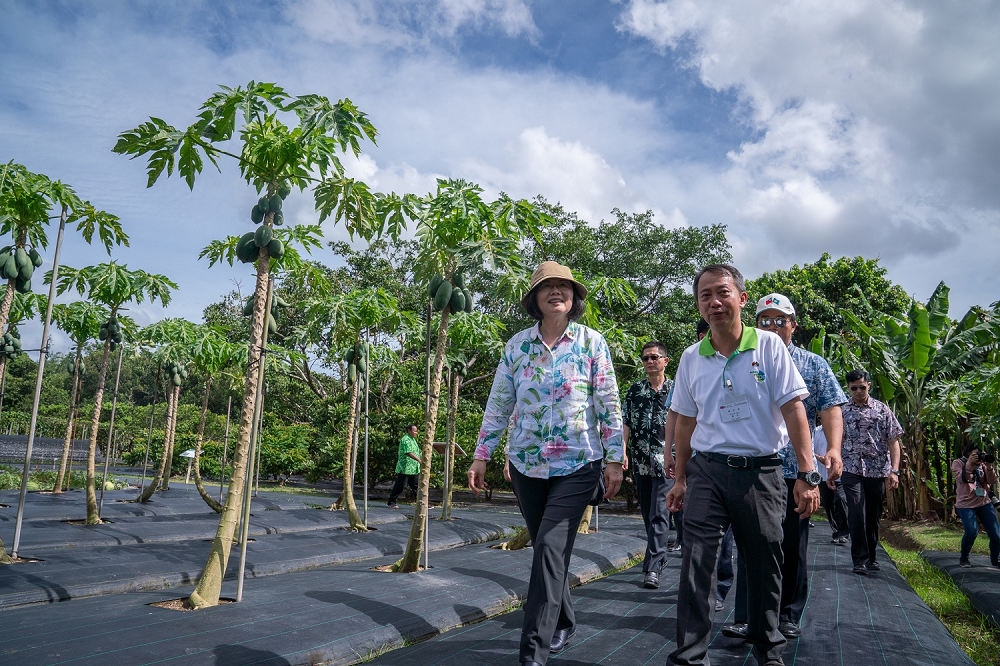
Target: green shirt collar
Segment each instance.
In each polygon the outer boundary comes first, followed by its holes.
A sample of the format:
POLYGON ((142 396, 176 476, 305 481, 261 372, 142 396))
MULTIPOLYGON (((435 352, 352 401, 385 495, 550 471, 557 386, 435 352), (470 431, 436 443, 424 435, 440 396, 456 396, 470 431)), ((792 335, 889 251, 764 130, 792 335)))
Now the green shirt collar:
MULTIPOLYGON (((758 344, 758 338, 757 329, 751 326, 744 325, 737 350, 742 353, 748 350, 757 348, 758 344)), ((701 341, 699 345, 699 354, 705 356, 713 356, 716 352, 710 341, 711 331, 701 341)))

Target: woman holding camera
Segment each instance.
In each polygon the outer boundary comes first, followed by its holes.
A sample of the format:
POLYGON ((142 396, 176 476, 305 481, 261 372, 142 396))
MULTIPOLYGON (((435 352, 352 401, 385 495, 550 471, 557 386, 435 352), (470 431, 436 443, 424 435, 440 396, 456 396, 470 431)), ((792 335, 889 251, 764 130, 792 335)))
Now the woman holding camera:
POLYGON ((961 543, 960 567, 972 567, 969 557, 973 545, 978 534, 977 516, 988 536, 990 543, 990 558, 992 566, 1000 568, 1000 527, 996 512, 990 498, 990 490, 996 485, 996 473, 988 462, 993 463, 992 456, 982 453, 976 444, 967 444, 963 452, 963 457, 952 461, 952 471, 956 481, 956 511, 964 526, 964 532, 961 543))

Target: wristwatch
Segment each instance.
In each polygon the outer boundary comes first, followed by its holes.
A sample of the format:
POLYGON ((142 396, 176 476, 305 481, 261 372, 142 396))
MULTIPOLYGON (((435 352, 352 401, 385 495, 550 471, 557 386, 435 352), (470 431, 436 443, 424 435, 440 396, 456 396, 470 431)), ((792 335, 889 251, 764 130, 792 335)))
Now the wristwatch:
POLYGON ((822 478, 818 471, 814 470, 806 472, 797 472, 797 480, 802 480, 814 487, 818 487, 822 481, 822 478))

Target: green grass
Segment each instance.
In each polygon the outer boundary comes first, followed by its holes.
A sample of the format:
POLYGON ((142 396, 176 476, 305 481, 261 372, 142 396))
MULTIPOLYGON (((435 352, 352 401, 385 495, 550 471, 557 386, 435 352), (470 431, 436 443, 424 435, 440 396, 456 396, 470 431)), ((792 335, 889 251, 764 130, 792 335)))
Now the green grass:
MULTIPOLYGON (((997 647, 1000 642, 1000 630, 973 607, 966 596, 947 574, 924 560, 919 553, 925 549, 959 553, 962 530, 936 522, 882 522, 883 545, 899 571, 915 591, 936 614, 969 657, 979 666, 1000 665, 1000 652, 997 647)), ((972 552, 988 554, 988 541, 984 538, 978 538, 972 552)))

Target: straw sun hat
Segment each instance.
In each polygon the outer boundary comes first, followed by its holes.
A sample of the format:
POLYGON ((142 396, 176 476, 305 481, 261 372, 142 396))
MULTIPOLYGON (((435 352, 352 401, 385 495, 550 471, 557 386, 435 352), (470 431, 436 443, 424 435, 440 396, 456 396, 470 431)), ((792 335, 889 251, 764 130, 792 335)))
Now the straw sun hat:
POLYGON ((573 283, 576 296, 581 299, 585 298, 587 293, 586 287, 574 278, 571 269, 554 261, 545 261, 540 264, 532 274, 528 292, 522 297, 521 302, 523 308, 527 309, 527 304, 534 295, 535 289, 544 281, 550 279, 561 279, 569 281, 573 283))

